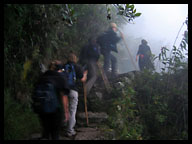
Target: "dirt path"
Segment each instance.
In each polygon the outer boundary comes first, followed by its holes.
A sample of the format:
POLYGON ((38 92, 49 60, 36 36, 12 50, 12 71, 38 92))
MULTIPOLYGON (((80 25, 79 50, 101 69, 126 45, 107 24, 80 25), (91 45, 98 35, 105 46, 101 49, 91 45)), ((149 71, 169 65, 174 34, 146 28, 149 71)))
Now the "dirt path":
MULTIPOLYGON (((77 123, 75 129, 77 133, 75 136, 71 137, 67 137, 65 132, 65 128, 62 128, 61 132, 60 133, 60 140, 104 140, 106 139, 104 135, 105 135, 104 131, 100 128, 102 123, 107 117, 107 116, 104 112, 100 113, 96 113, 88 112, 89 116, 89 124, 87 127, 86 123, 85 114, 83 113, 79 113, 78 116, 77 123)), ((41 135, 40 133, 35 133, 30 136, 29 140, 40 140, 38 139, 42 136, 41 135)))
MULTIPOLYGON (((103 132, 96 127, 81 127, 76 129, 77 134, 76 135, 71 137, 67 137, 64 132, 61 132, 60 136, 60 140, 103 140, 105 139, 103 135, 103 132)), ((35 133, 37 134, 32 134, 30 138, 28 139, 31 140, 39 140, 38 138, 42 135, 39 133, 35 133)))

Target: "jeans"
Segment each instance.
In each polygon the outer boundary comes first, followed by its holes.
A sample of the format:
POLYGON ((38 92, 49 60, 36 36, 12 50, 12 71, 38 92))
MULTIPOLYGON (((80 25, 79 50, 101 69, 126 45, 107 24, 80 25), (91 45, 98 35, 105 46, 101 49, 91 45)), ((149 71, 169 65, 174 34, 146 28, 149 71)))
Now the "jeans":
POLYGON ((110 62, 111 62, 112 68, 112 72, 113 74, 117 73, 117 60, 115 56, 113 56, 110 52, 106 52, 102 55, 104 55, 104 69, 105 73, 109 71, 110 66, 110 62))
POLYGON ((67 130, 67 132, 72 133, 76 132, 75 131, 74 129, 76 122, 76 114, 78 102, 78 92, 74 90, 70 90, 69 97, 69 114, 70 112, 69 122, 67 130))
POLYGON ((88 64, 88 79, 85 86, 87 90, 87 93, 88 95, 95 82, 97 78, 97 65, 95 61, 90 61, 88 64))

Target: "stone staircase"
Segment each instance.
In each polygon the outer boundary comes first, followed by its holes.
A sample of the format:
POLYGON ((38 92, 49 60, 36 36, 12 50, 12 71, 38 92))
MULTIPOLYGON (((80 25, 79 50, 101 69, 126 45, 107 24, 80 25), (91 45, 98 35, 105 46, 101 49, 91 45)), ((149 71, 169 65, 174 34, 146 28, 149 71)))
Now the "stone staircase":
MULTIPOLYGON (((60 137, 61 140, 109 140, 114 139, 114 131, 108 128, 103 128, 106 124, 108 116, 106 112, 106 108, 107 110, 110 102, 111 96, 111 95, 107 93, 103 82, 101 78, 100 79, 100 80, 96 82, 87 98, 87 105, 88 115, 89 125, 87 126, 86 122, 86 118, 84 110, 84 100, 83 91, 79 91, 79 99, 77 113, 76 121, 77 121, 75 128, 77 132, 76 136, 70 137, 66 137, 65 134, 65 129, 67 128, 62 128, 61 134, 60 137)), ((117 78, 108 80, 113 88, 119 88, 124 87, 123 83, 121 82, 126 81, 129 85, 135 77, 135 74, 139 74, 139 72, 138 71, 134 71, 119 75, 117 78)), ((39 133, 35 133, 37 134, 32 134, 30 138, 28 139, 34 140, 41 136, 40 135, 39 133)))
MULTIPOLYGON (((60 134, 60 140, 106 140, 104 132, 100 127, 102 123, 103 123, 107 120, 108 116, 105 112, 98 112, 94 113, 92 112, 88 112, 89 124, 87 127, 85 113, 83 112, 79 112, 81 113, 77 113, 77 121, 75 129, 77 133, 76 135, 71 137, 67 137, 65 131, 65 129, 67 128, 63 127, 60 134)), ((40 140, 38 139, 42 136, 41 135, 40 133, 33 133, 29 138, 29 140, 40 140)))

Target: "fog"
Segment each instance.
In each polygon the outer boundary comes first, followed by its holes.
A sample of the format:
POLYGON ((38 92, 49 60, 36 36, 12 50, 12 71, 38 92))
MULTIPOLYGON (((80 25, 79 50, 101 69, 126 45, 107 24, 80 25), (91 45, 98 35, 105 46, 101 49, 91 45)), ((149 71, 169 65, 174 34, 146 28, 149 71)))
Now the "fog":
MULTIPOLYGON (((187 28, 186 24, 182 24, 185 22, 186 18, 188 15, 188 4, 135 4, 135 5, 137 12, 141 12, 142 14, 141 16, 135 19, 134 20, 134 24, 127 24, 121 27, 120 29, 123 33, 125 37, 126 41, 127 44, 132 56, 133 60, 135 63, 137 67, 137 69, 134 66, 128 54, 127 50, 123 41, 121 42, 117 45, 118 47, 119 53, 117 54, 114 53, 118 58, 119 73, 122 73, 130 71, 135 70, 139 70, 138 65, 138 64, 135 60, 137 51, 142 39, 148 40, 147 41, 149 46, 150 46, 152 53, 156 55, 156 56, 159 55, 160 51, 163 46, 167 47, 168 49, 172 49, 174 42, 176 41, 175 46, 177 46, 178 47, 183 37, 183 33, 187 28), (181 27, 182 27, 177 40, 176 39, 176 38, 179 31, 181 27)), ((161 64, 156 59, 155 63, 155 67, 157 72, 160 72, 161 64)))

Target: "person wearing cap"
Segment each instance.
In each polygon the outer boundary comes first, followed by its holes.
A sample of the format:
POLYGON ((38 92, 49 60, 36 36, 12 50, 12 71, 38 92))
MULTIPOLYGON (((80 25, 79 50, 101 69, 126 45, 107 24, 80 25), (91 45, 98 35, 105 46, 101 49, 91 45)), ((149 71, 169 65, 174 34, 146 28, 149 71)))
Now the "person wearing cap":
POLYGON ((115 23, 111 23, 109 29, 97 38, 97 43, 100 45, 101 49, 101 53, 104 57, 104 65, 103 67, 106 74, 108 75, 107 73, 109 72, 110 64, 111 61, 112 75, 112 76, 116 76, 117 74, 117 61, 116 57, 111 54, 111 51, 113 51, 117 53, 118 53, 116 44, 121 40, 123 36, 121 32, 121 35, 119 36, 117 32, 118 32, 117 25, 115 23))
POLYGON ((144 69, 144 68, 148 69, 152 68, 150 69, 154 69, 154 67, 150 59, 151 55, 151 51, 149 45, 148 47, 147 42, 144 38, 143 40, 142 38, 141 43, 139 46, 139 48, 136 56, 136 60, 137 62, 139 56, 139 67, 142 72, 144 69))
POLYGON ((51 62, 49 66, 49 70, 48 70, 44 73, 41 76, 37 83, 37 85, 49 82, 47 83, 52 83, 54 86, 55 87, 58 98, 60 105, 60 106, 55 112, 51 113, 43 113, 39 114, 40 121, 42 126, 42 135, 41 139, 47 139, 58 140, 59 138, 59 130, 60 130, 63 118, 63 112, 64 114, 66 123, 69 119, 68 100, 68 95, 70 91, 69 87, 68 87, 66 79, 63 77, 62 72, 63 67, 60 61, 56 60, 52 62, 51 62))

